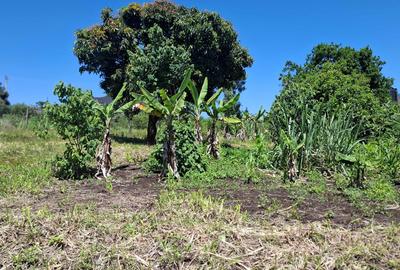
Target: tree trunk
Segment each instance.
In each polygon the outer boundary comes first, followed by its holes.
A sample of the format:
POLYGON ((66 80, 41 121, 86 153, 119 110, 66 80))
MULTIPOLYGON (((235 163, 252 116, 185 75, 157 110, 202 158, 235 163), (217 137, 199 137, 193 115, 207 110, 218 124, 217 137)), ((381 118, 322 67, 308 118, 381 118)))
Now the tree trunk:
POLYGON ((151 115, 149 115, 147 131, 147 143, 150 145, 154 145, 156 142, 157 127, 157 123, 159 119, 159 117, 151 115))
POLYGON ((200 117, 196 117, 195 120, 195 136, 196 140, 198 143, 202 143, 203 139, 201 131, 200 117))
POLYGON ((365 173, 365 168, 357 168, 357 173, 354 183, 353 187, 354 186, 358 188, 362 188, 364 187, 365 173))
POLYGON ((160 176, 165 177, 168 173, 169 170, 177 180, 178 178, 179 180, 180 176, 178 170, 178 165, 176 153, 175 138, 174 132, 172 124, 172 119, 167 119, 167 139, 164 143, 163 150, 163 169, 160 176))
POLYGON ((97 179, 101 175, 106 178, 110 176, 111 172, 112 164, 111 157, 112 147, 111 145, 110 130, 111 129, 107 128, 104 135, 102 144, 100 148, 96 157, 97 163, 97 172, 95 176, 96 176, 97 179))
POLYGON ((223 131, 224 135, 224 139, 228 139, 228 128, 227 124, 224 124, 224 128, 223 131))
POLYGON ((216 129, 216 120, 212 120, 212 122, 208 136, 208 143, 207 150, 208 154, 212 155, 215 159, 218 159, 220 154, 219 155, 218 145, 218 141, 216 129))
POLYGON ((297 178, 298 176, 298 172, 297 168, 296 161, 295 157, 293 155, 289 155, 288 163, 287 168, 287 177, 290 182, 294 182, 297 178))
POLYGON ((237 135, 235 136, 238 138, 243 141, 247 139, 246 134, 246 132, 245 127, 242 126, 239 131, 237 135))

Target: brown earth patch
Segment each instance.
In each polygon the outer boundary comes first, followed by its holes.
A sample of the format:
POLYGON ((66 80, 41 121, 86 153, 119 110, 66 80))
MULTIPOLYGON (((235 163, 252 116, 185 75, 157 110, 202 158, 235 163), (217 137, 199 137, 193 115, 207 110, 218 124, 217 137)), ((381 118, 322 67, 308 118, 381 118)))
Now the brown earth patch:
POLYGON ((100 209, 118 208, 132 211, 136 211, 146 208, 150 208, 155 201, 162 186, 158 181, 157 175, 146 175, 139 167, 133 166, 121 166, 113 172, 112 187, 107 188, 106 182, 102 180, 66 181, 57 181, 56 184, 37 195, 20 194, 10 198, 0 199, 0 209, 30 207, 33 211, 42 208, 63 212, 68 210, 79 204, 90 204, 100 209))
MULTIPOLYGON (((304 223, 308 223, 316 221, 328 221, 333 224, 351 228, 369 225, 373 222, 379 224, 400 223, 400 209, 392 209, 376 214, 372 217, 367 217, 342 196, 331 193, 326 194, 322 199, 311 194, 298 202, 285 188, 281 187, 268 188, 268 185, 247 184, 236 180, 228 179, 225 187, 206 190, 204 193, 218 199, 223 199, 227 206, 240 205, 240 210, 248 212, 251 216, 263 219, 282 221, 288 222, 298 220, 304 223)), ((137 166, 125 165, 115 169, 113 174, 112 187, 107 188, 105 182, 97 180, 73 181, 59 181, 50 188, 37 195, 21 195, 0 199, 0 209, 11 209, 29 207, 33 210, 44 208, 59 212, 65 212, 80 204, 90 204, 99 209, 110 209, 117 208, 123 210, 135 212, 152 207, 163 187, 163 183, 159 183, 157 175, 146 173, 137 166)), ((179 190, 183 192, 190 192, 196 190, 179 190)))
MULTIPOLYGON (((372 216, 367 216, 359 209, 354 206, 343 196, 328 192, 323 198, 310 194, 305 198, 297 202, 284 187, 277 187, 270 189, 250 183, 250 184, 241 183, 238 187, 232 188, 224 188, 206 191, 206 194, 216 198, 221 198, 225 200, 225 204, 229 206, 240 205, 241 210, 248 212, 250 215, 262 218, 283 219, 287 221, 298 220, 304 223, 310 223, 316 221, 328 221, 333 224, 351 228, 361 227, 366 226, 372 223, 384 224, 388 224, 393 222, 400 223, 400 208, 383 210, 383 213, 377 213, 372 216)), ((228 187, 231 180, 228 180, 228 187)))

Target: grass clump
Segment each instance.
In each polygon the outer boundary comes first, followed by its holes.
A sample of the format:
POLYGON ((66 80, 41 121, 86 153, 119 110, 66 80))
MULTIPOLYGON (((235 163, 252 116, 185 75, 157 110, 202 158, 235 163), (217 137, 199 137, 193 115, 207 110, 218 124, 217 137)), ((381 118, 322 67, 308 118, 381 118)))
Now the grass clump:
POLYGON ((22 249, 18 254, 17 254, 13 256, 13 266, 17 269, 22 269, 40 266, 41 264, 42 253, 38 246, 33 246, 22 249))
POLYGON ((52 138, 44 140, 37 137, 30 131, 15 128, 10 131, 5 131, 0 129, 0 136, 2 140, 0 143, 0 167, 0 195, 6 195, 22 191, 29 192, 37 192, 52 182, 50 161, 53 154, 61 151, 62 147, 58 141, 52 138))

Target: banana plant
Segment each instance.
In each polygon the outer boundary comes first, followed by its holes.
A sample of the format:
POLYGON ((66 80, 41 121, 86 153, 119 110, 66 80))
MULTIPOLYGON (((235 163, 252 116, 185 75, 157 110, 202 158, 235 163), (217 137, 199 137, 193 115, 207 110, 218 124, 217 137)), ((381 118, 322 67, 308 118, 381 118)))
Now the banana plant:
POLYGON ((166 119, 167 131, 167 138, 164 143, 163 148, 163 168, 160 177, 165 177, 169 170, 175 178, 179 179, 180 177, 178 170, 178 165, 176 153, 175 136, 173 126, 173 120, 177 118, 181 113, 185 105, 186 91, 185 93, 190 77, 190 72, 186 72, 185 77, 175 95, 168 96, 166 89, 161 89, 158 94, 153 94, 142 88, 142 94, 138 97, 141 102, 139 108, 147 113, 166 119))
POLYGON ((239 119, 235 118, 224 117, 223 113, 225 112, 233 106, 238 102, 240 96, 237 95, 225 103, 222 99, 217 105, 217 100, 221 93, 222 93, 222 89, 219 89, 206 103, 205 110, 211 120, 211 126, 208 135, 208 140, 207 153, 214 157, 216 159, 218 159, 220 155, 219 150, 219 144, 217 136, 217 131, 216 126, 218 121, 221 121, 225 123, 232 124, 237 124, 241 122, 239 119))
POLYGON ((251 115, 248 111, 244 111, 241 118, 241 124, 239 130, 235 136, 241 140, 247 140, 249 137, 250 132, 251 134, 252 126, 251 115))
POLYGON ((368 168, 372 168, 374 165, 372 160, 368 157, 367 150, 367 146, 363 144, 359 144, 354 150, 352 154, 347 155, 340 153, 337 154, 337 160, 345 164, 349 165, 355 170, 355 174, 352 181, 352 186, 359 188, 363 188, 366 186, 364 185, 366 178, 366 172, 368 168))
POLYGON ((94 108, 100 112, 100 116, 103 122, 105 129, 101 146, 98 148, 96 156, 97 166, 97 172, 95 176, 97 179, 101 175, 106 178, 110 176, 112 167, 111 153, 112 153, 111 139, 110 135, 111 129, 111 122, 114 116, 123 112, 130 108, 132 108, 136 101, 134 100, 126 103, 118 108, 116 106, 117 103, 121 101, 126 90, 126 84, 124 84, 115 99, 109 104, 104 106, 96 102, 94 108))
POLYGON ((281 129, 280 132, 280 145, 279 145, 282 155, 282 162, 286 160, 284 175, 284 182, 287 179, 292 182, 299 176, 299 170, 297 162, 299 158, 299 154, 304 146, 304 142, 305 138, 300 134, 295 133, 289 126, 288 133, 281 129))
POLYGON ((192 97, 193 103, 189 103, 190 109, 190 113, 194 116, 195 124, 195 137, 197 142, 200 143, 203 141, 203 137, 202 137, 200 121, 201 117, 201 114, 204 110, 204 100, 207 94, 208 88, 208 78, 206 77, 200 90, 201 91, 199 91, 191 80, 189 81, 188 86, 189 89, 192 97))
POLYGON ((267 113, 265 109, 261 106, 257 113, 253 116, 251 118, 254 124, 254 129, 256 137, 257 136, 259 136, 259 123, 260 125, 263 121, 264 122, 266 114, 267 113))

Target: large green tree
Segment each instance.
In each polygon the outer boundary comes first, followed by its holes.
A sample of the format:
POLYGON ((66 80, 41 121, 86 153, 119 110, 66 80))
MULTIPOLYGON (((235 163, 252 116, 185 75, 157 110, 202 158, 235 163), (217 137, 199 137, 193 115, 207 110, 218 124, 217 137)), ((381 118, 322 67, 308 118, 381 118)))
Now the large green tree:
MULTIPOLYGON (((166 1, 157 1, 142 5, 134 3, 120 10, 119 14, 113 16, 110 9, 103 9, 101 24, 78 31, 74 51, 81 65, 80 72, 98 73, 102 78, 101 87, 114 98, 124 82, 128 82, 128 89, 138 93, 142 87, 152 92, 162 89, 168 89, 170 94, 174 94, 179 87, 182 75, 188 68, 193 69, 193 79, 200 85, 206 75, 209 80, 209 98, 217 88, 233 89, 236 84, 246 78, 245 68, 251 66, 253 61, 246 49, 239 44, 238 37, 231 24, 213 12, 206 12, 193 8, 189 8, 166 1)), ((149 116, 148 136, 149 142, 154 142, 155 136, 155 126, 157 118, 149 116)))
POLYGON ((3 114, 7 113, 9 111, 9 107, 10 103, 8 100, 8 97, 9 95, 5 87, 0 83, 0 117, 3 114))
POLYGON ((393 79, 384 76, 381 71, 384 63, 379 57, 374 55, 371 49, 367 47, 359 50, 349 47, 345 47, 335 44, 321 44, 316 46, 308 56, 304 65, 299 65, 292 62, 287 62, 281 76, 283 88, 270 110, 272 114, 280 113, 279 107, 281 103, 286 103, 285 107, 289 109, 288 113, 291 118, 295 119, 299 115, 297 103, 300 99, 308 103, 310 107, 326 113, 333 113, 344 110, 352 112, 355 122, 363 122, 364 135, 379 134, 386 130, 385 121, 396 108, 391 104, 390 91, 393 84, 393 79))

